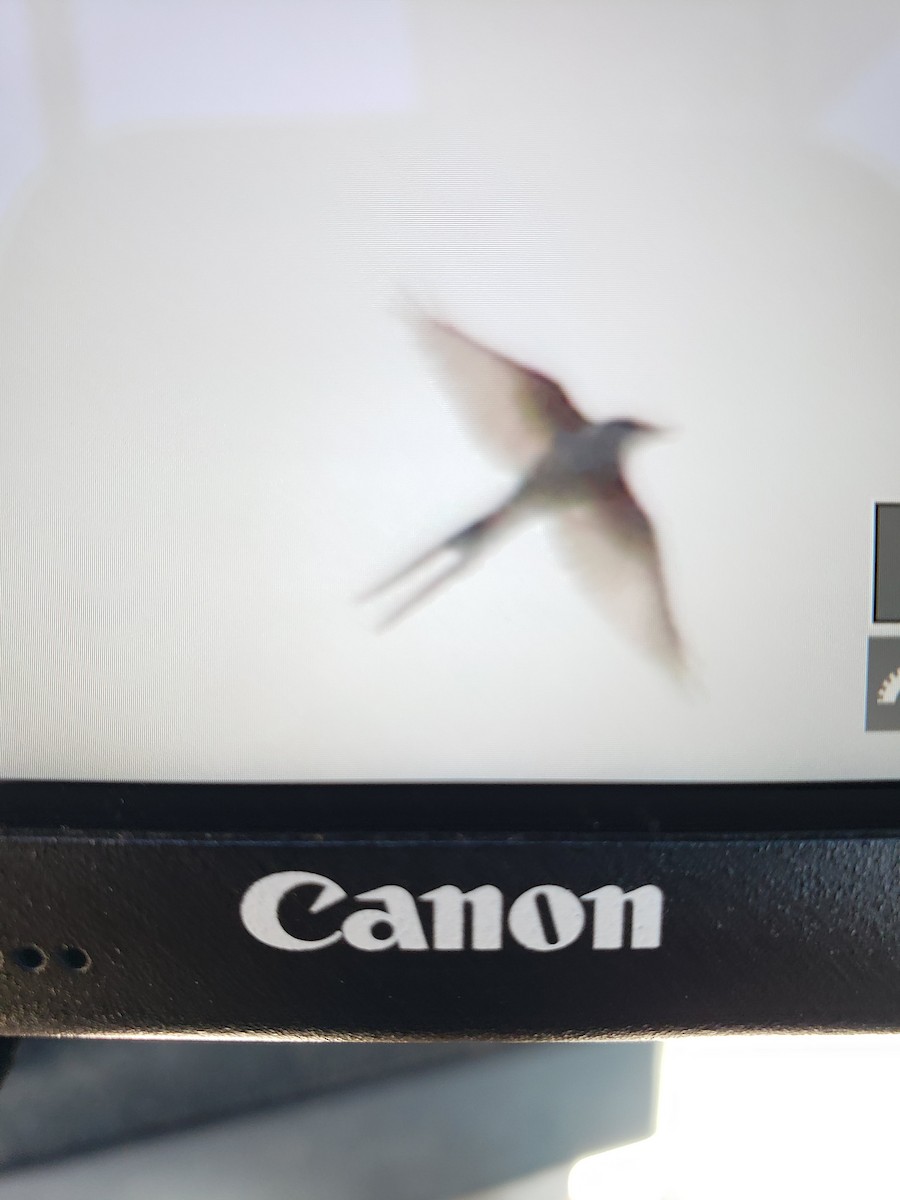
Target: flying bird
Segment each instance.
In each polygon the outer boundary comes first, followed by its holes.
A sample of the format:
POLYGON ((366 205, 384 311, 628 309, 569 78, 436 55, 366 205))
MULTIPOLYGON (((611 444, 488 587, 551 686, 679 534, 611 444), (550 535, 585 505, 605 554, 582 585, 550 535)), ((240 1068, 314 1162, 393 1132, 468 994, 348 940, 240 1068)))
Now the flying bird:
POLYGON ((382 627, 395 623, 481 559, 482 555, 518 522, 544 511, 553 514, 559 550, 575 576, 643 648, 677 670, 684 666, 683 646, 670 606, 657 540, 651 522, 632 492, 623 473, 623 453, 642 436, 663 432, 659 427, 627 417, 598 422, 587 420, 556 380, 488 347, 452 324, 417 311, 409 316, 422 347, 439 363, 464 418, 484 448, 505 466, 517 469, 520 481, 499 505, 446 538, 371 589, 362 599, 374 598, 445 558, 446 565, 392 611, 382 627))

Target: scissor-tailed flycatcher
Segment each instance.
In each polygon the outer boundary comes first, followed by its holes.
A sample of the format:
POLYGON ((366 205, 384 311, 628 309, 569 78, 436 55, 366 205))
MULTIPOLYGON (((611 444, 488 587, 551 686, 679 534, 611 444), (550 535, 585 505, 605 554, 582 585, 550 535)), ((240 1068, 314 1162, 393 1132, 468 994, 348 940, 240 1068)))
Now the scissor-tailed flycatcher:
POLYGON ((570 567, 598 598, 613 604, 615 617, 649 650, 675 667, 683 664, 681 641, 670 608, 655 535, 649 519, 630 490, 622 472, 622 451, 640 435, 660 432, 656 426, 626 418, 593 423, 584 417, 556 381, 483 345, 449 323, 417 313, 411 318, 422 343, 444 365, 453 393, 484 447, 523 473, 513 492, 497 507, 445 539, 368 592, 366 598, 376 596, 433 562, 448 556, 449 564, 395 609, 384 624, 396 622, 473 563, 502 534, 518 520, 541 509, 555 514, 560 546, 570 567))

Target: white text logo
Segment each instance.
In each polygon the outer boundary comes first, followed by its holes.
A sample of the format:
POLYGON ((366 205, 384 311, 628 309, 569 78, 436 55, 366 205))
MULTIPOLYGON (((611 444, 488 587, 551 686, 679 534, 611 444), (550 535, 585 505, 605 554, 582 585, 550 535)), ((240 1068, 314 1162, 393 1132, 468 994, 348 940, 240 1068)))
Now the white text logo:
POLYGON ((500 888, 488 883, 465 892, 450 883, 415 896, 401 886, 389 884, 356 894, 352 900, 366 907, 356 908, 338 922, 315 921, 319 936, 303 937, 286 929, 279 914, 283 901, 298 889, 309 889, 309 899, 303 908, 303 916, 317 916, 352 898, 339 884, 324 876, 306 871, 287 871, 267 875, 246 889, 239 908, 244 926, 256 939, 274 948, 292 951, 318 951, 343 941, 355 949, 369 952, 396 949, 403 951, 500 951, 509 940, 528 950, 542 952, 561 950, 587 934, 593 950, 646 949, 656 949, 661 943, 664 893, 650 883, 627 892, 617 885, 607 885, 579 896, 558 884, 543 884, 526 890, 508 905, 500 888))

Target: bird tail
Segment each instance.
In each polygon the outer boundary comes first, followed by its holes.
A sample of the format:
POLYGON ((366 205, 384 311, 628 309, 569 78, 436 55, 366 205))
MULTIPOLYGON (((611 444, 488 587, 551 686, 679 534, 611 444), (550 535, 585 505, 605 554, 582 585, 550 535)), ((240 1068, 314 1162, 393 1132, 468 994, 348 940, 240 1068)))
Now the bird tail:
POLYGON ((448 560, 447 565, 429 578, 388 613, 379 625, 379 629, 387 629, 419 607, 447 584, 473 565, 477 557, 505 523, 513 508, 511 500, 494 510, 467 525, 429 549, 364 593, 359 599, 364 602, 378 597, 400 585, 413 576, 444 559, 448 560))

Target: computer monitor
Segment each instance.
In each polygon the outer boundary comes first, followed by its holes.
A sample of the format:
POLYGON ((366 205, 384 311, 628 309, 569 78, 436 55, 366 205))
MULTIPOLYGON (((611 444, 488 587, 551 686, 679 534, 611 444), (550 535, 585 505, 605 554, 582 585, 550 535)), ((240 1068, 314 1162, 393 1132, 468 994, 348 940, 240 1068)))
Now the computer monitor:
POLYGON ((900 12, 872 1, 828 5, 554 0, 187 0, 7 2, 0 11, 0 205, 1 818, 5 821, 8 1023, 40 1031, 402 1036, 626 1033, 669 1028, 890 1025, 894 1008, 884 979, 900 766, 900 523, 897 280, 900 275, 900 152, 891 115, 900 96, 900 12), (879 987, 859 986, 865 955, 878 962, 879 987))

